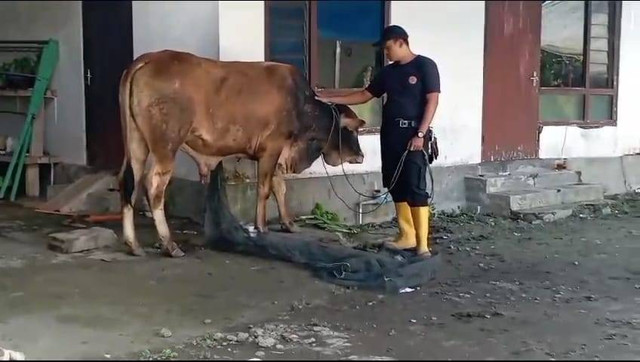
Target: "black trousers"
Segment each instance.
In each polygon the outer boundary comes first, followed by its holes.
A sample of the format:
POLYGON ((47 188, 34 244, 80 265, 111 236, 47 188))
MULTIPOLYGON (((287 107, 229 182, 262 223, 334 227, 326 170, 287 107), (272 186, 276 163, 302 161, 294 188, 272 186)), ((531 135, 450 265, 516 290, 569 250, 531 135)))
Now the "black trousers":
POLYGON ((412 138, 416 135, 417 127, 400 127, 398 122, 383 122, 380 135, 381 145, 383 186, 390 189, 390 193, 395 203, 406 202, 412 207, 420 207, 429 205, 429 194, 427 191, 427 183, 426 179, 427 173, 428 161, 424 152, 420 150, 416 151, 408 151, 398 177, 394 185, 391 184, 402 156, 407 149, 412 138))

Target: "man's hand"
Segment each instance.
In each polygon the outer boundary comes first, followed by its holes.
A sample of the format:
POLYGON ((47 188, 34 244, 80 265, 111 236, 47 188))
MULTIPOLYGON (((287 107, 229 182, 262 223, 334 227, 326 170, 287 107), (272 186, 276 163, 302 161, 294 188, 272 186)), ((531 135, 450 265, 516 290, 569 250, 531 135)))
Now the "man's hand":
POLYGON ((411 151, 415 151, 422 150, 424 146, 424 138, 420 138, 416 136, 414 136, 410 142, 409 145, 409 150, 411 151))
POLYGON ((328 103, 340 104, 347 105, 356 105, 365 103, 372 99, 373 97, 368 91, 364 90, 360 90, 358 91, 351 92, 345 95, 340 95, 326 96, 316 95, 316 99, 323 102, 328 103))

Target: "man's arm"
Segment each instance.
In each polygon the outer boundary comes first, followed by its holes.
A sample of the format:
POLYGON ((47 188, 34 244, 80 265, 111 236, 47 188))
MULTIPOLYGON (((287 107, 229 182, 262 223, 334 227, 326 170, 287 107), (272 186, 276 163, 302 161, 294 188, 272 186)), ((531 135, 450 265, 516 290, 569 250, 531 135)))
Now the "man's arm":
POLYGON ((425 79, 425 86, 424 90, 426 95, 426 105, 422 121, 419 130, 426 133, 432 122, 438 105, 440 90, 440 80, 438 67, 435 62, 429 59, 423 66, 423 76, 425 79))
POLYGON ((338 104, 349 105, 353 105, 362 104, 367 102, 373 98, 373 95, 365 89, 353 92, 345 95, 335 96, 318 97, 319 100, 338 104))
POLYGON ((327 102, 338 103, 336 104, 353 105, 362 104, 367 102, 374 98, 380 98, 385 92, 385 76, 384 78, 385 69, 383 68, 373 79, 369 85, 364 89, 346 94, 345 95, 335 96, 318 97, 319 100, 327 102))
POLYGON ((425 110, 423 118, 419 128, 419 130, 426 134, 426 133, 432 122, 438 105, 439 97, 439 92, 433 92, 426 95, 427 103, 425 107, 425 110))

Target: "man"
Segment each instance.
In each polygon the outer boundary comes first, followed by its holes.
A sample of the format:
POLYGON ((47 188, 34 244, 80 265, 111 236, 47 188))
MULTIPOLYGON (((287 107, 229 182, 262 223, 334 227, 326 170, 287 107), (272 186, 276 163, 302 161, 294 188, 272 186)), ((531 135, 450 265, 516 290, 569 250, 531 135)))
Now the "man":
POLYGON ((427 57, 414 54, 409 47, 408 33, 401 27, 394 24, 385 28, 381 39, 373 45, 382 46, 387 57, 392 63, 384 67, 365 89, 342 96, 320 97, 323 101, 340 104, 351 105, 366 103, 374 97, 378 98, 386 93, 387 99, 383 107, 383 118, 380 135, 381 145, 383 186, 389 188, 395 205, 399 228, 399 233, 393 242, 386 244, 390 247, 403 250, 415 248, 418 255, 427 257, 431 255, 428 243, 430 208, 429 207, 429 195, 426 189, 427 160, 424 155, 425 137, 430 137, 430 128, 438 103, 440 88, 439 71, 434 61, 427 57), (392 179, 403 154, 409 148, 397 182, 391 186, 392 179))

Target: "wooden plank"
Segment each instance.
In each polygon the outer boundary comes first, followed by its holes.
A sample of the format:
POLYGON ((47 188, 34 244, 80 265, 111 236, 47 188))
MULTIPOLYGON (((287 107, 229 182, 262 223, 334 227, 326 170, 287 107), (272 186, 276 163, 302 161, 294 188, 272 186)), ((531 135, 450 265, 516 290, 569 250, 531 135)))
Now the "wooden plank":
POLYGON ((28 197, 40 197, 40 182, 39 175, 40 177, 39 168, 39 164, 27 164, 25 172, 25 192, 28 197))
MULTIPOLYGON (((32 89, 24 90, 23 90, 0 89, 0 96, 11 97, 31 97, 32 93, 32 89)), ((47 90, 45 93, 45 97, 48 98, 56 98, 58 93, 54 90, 47 90)))
MULTIPOLYGON (((29 152, 29 156, 34 157, 38 157, 43 155, 44 149, 45 114, 44 103, 34 120, 32 138, 29 152)), ((28 197, 40 197, 40 176, 39 169, 40 167, 38 163, 27 164, 25 175, 25 192, 28 197)))
MULTIPOLYGON (((61 162, 59 161, 61 160, 57 157, 47 156, 42 155, 44 156, 33 157, 35 156, 29 156, 25 158, 25 164, 29 165, 30 164, 53 164, 61 162)), ((0 155, 0 162, 11 162, 12 156, 10 155, 0 155)))

